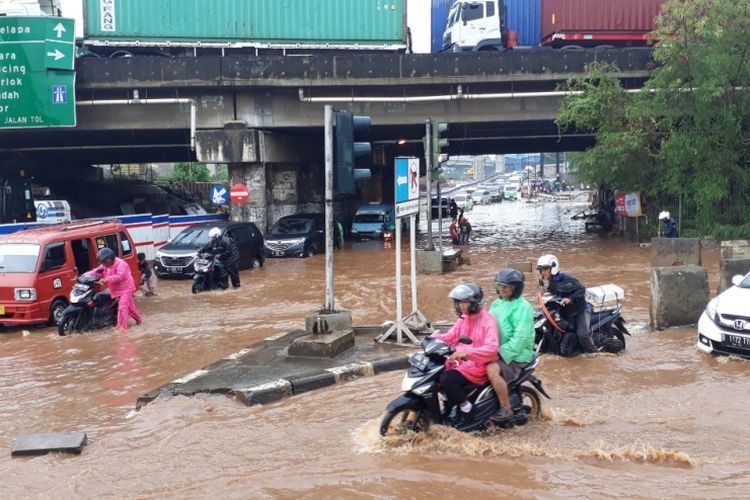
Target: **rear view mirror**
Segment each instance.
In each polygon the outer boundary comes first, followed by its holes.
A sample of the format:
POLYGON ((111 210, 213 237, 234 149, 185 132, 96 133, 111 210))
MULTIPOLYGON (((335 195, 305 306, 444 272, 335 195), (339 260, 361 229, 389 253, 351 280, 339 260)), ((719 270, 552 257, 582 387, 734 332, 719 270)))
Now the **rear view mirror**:
POLYGON ((741 275, 736 275, 732 277, 731 281, 733 286, 739 286, 742 281, 743 281, 744 277, 741 275))

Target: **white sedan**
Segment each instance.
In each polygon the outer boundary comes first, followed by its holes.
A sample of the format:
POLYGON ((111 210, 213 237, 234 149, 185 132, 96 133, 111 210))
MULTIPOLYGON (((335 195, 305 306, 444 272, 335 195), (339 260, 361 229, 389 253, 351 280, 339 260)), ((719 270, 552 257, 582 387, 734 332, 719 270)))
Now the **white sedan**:
POLYGON ((735 355, 750 358, 750 272, 746 276, 736 275, 731 279, 734 285, 709 302, 698 323, 699 339, 697 345, 700 349, 708 353, 735 355))

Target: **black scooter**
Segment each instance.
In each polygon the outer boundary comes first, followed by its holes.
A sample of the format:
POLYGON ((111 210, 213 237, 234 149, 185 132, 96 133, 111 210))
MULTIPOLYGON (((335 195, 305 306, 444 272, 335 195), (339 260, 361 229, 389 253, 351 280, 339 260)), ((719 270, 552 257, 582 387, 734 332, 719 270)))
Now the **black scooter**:
POLYGON ((94 286, 99 278, 92 276, 81 275, 77 277, 77 283, 73 286, 69 298, 70 305, 64 310, 58 325, 58 334, 62 336, 85 331, 113 326, 116 324, 119 299, 112 299, 108 290, 96 293, 94 286))
MULTIPOLYGON (((540 292, 538 296, 540 307, 535 313, 535 329, 537 348, 539 352, 560 355, 560 346, 565 335, 575 335, 575 325, 571 325, 560 317, 559 312, 562 307, 561 298, 550 294, 544 294, 540 292)), ((621 304, 620 304, 591 313, 589 333, 597 350, 602 352, 617 353, 624 350, 626 344, 624 335, 631 335, 625 327, 621 304)))
MULTIPOLYGON (((426 337, 421 343, 424 352, 412 354, 409 358, 410 367, 403 380, 402 387, 405 393, 390 403, 380 426, 380 433, 384 436, 426 431, 432 423, 455 426, 459 431, 470 432, 484 429, 494 423, 489 419, 500 407, 499 402, 489 382, 481 387, 476 388, 467 395, 467 400, 473 404, 473 409, 456 423, 443 418, 440 402, 444 397, 440 392, 439 382, 440 376, 445 370, 445 362, 455 350, 441 340, 426 337)), ((532 360, 521 372, 517 378, 508 384, 510 400, 513 411, 513 418, 499 425, 509 426, 526 424, 529 418, 535 418, 541 416, 541 402, 540 393, 549 399, 549 395, 543 389, 541 381, 532 375, 539 361, 536 355, 532 360)), ((470 344, 472 340, 467 337, 461 337, 460 342, 470 344)))
POLYGON ((193 294, 216 289, 226 290, 228 287, 228 274, 225 268, 213 254, 209 253, 200 253, 197 257, 194 263, 194 269, 195 273, 193 277, 192 290, 193 294))

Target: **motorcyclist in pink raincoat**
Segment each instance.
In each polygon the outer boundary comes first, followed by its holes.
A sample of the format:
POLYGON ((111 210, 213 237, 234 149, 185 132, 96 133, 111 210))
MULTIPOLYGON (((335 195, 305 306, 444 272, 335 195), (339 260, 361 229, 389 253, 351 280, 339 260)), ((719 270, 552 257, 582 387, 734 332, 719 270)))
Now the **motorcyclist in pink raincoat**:
POLYGON ((117 258, 113 250, 105 247, 98 252, 97 261, 102 265, 85 273, 85 275, 99 278, 101 284, 107 284, 112 298, 119 298, 118 309, 117 330, 124 331, 128 329, 129 316, 134 318, 137 324, 142 324, 142 319, 133 299, 136 288, 130 267, 124 260, 117 258))

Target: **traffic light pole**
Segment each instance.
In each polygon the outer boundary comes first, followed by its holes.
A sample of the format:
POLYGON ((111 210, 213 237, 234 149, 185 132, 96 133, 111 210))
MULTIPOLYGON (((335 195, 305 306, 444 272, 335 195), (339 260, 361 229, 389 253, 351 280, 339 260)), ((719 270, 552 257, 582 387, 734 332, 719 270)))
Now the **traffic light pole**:
POLYGON ((334 236, 333 219, 334 164, 333 152, 334 146, 333 122, 334 118, 332 106, 328 105, 325 108, 324 126, 325 142, 325 214, 326 236, 326 252, 325 256, 326 266, 326 289, 325 312, 335 312, 334 294, 333 263, 333 240, 334 236))
POLYGON ((427 118, 426 123, 425 159, 426 163, 427 199, 426 208, 427 212, 426 216, 427 224, 427 242, 426 251, 433 251, 434 249, 432 234, 432 205, 431 201, 432 185, 432 152, 433 148, 432 141, 432 121, 427 118))

